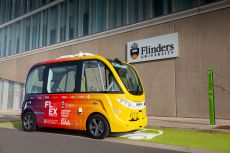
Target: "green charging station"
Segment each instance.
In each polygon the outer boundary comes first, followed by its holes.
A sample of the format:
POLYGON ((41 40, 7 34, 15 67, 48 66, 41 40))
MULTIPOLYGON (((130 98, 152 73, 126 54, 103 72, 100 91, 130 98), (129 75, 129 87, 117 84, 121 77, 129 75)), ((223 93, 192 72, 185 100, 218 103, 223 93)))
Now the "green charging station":
POLYGON ((214 89, 213 84, 214 86, 213 81, 213 71, 212 69, 208 69, 208 89, 209 103, 209 107, 210 121, 210 125, 213 126, 215 125, 215 112, 214 97, 214 89))

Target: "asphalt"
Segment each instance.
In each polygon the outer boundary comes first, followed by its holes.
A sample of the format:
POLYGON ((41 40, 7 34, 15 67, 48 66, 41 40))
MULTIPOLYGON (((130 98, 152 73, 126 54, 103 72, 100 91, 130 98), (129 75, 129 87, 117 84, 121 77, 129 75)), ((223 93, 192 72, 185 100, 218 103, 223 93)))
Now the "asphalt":
POLYGON ((107 140, 99 140, 88 138, 84 136, 79 136, 78 134, 74 135, 73 133, 70 135, 59 132, 58 133, 53 133, 49 131, 37 132, 26 132, 19 130, 10 129, 4 128, 0 128, 0 134, 1 132, 0 141, 0 153, 55 153, 74 153, 72 152, 81 153, 119 153, 123 152, 128 153, 183 153, 178 151, 169 150, 149 147, 139 146, 128 144, 119 143, 106 141, 107 140))

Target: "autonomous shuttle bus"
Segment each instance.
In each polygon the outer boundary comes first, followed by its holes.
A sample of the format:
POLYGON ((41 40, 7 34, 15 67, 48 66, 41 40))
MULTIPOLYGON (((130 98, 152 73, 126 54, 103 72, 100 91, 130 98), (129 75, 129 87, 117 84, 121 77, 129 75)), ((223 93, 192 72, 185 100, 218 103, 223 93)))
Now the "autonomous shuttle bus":
POLYGON ((74 55, 69 55, 63 56, 57 59, 35 64, 30 70, 27 77, 24 102, 22 106, 22 112, 21 116, 23 129, 26 131, 33 131, 40 127, 63 128, 67 129, 86 130, 91 137, 99 139, 106 137, 112 132, 123 132, 140 129, 145 127, 147 123, 145 100, 144 90, 140 79, 136 71, 132 66, 117 59, 113 60, 110 60, 100 56, 87 53, 81 53, 74 55))

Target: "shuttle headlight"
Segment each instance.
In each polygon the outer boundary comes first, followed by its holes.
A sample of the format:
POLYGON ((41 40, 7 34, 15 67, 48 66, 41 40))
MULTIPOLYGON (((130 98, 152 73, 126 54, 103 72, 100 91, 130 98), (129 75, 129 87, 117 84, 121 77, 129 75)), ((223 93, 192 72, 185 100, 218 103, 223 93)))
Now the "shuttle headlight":
POLYGON ((124 99, 117 99, 118 102, 127 107, 133 109, 143 109, 145 106, 145 101, 141 102, 135 102, 124 99))

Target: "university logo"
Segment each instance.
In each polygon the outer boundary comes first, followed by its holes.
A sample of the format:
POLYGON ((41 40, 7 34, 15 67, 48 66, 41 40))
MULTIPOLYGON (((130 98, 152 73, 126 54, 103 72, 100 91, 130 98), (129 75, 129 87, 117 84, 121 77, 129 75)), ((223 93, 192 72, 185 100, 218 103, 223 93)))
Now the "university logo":
POLYGON ((134 42, 131 47, 130 52, 130 54, 132 59, 136 59, 139 55, 139 51, 138 44, 135 42, 134 42))

